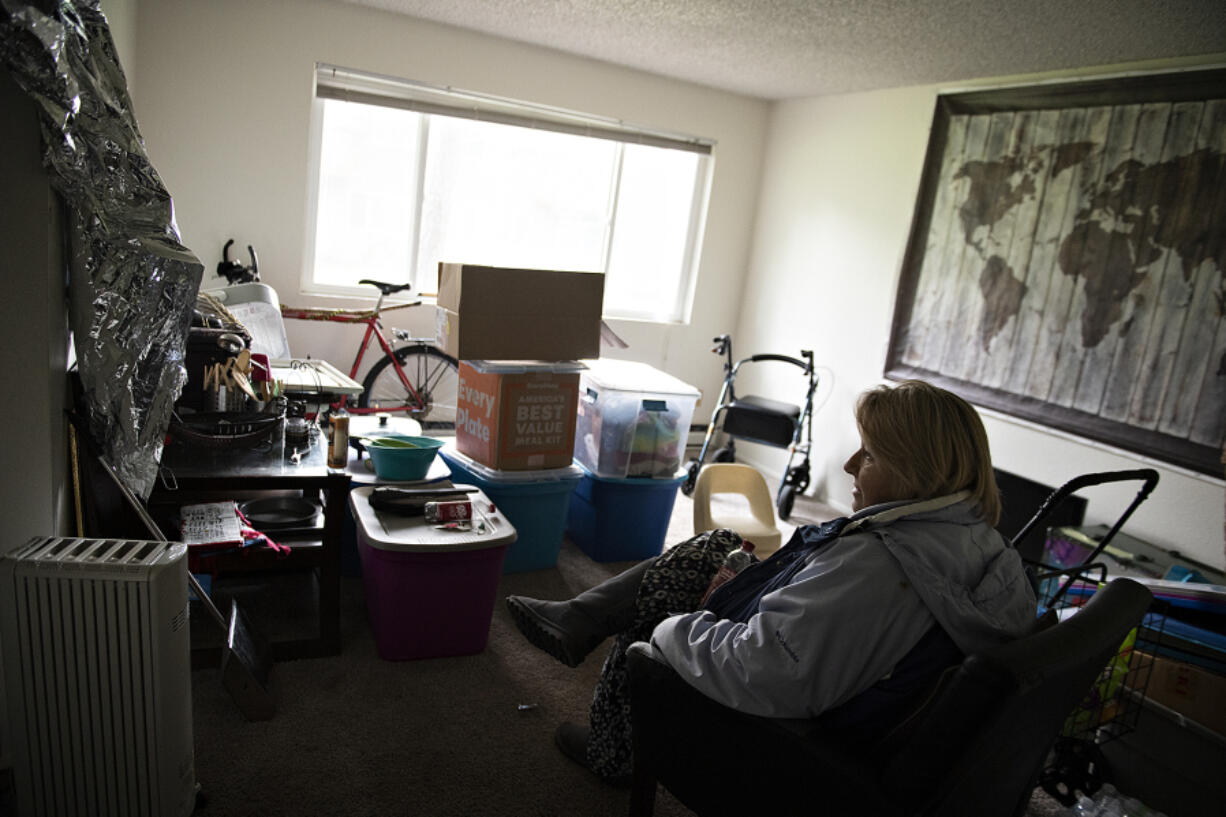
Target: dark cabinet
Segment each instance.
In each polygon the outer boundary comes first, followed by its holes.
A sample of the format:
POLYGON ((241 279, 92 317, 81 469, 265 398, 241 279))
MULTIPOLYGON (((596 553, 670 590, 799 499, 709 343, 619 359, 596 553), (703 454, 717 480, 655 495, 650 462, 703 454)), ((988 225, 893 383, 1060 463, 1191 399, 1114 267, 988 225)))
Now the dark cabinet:
MULTIPOLYGON (((192 503, 293 496, 319 504, 318 518, 298 526, 263 531, 290 551, 284 554, 260 545, 225 549, 197 558, 201 571, 211 575, 210 595, 224 614, 235 599, 255 629, 269 640, 274 661, 334 655, 340 652, 340 586, 341 540, 350 478, 346 473, 327 468, 325 447, 314 442, 306 456, 297 461, 285 456, 281 441, 255 449, 218 448, 213 449, 173 442, 163 451, 161 475, 148 503, 162 524, 175 525, 178 509, 192 503)), ((193 667, 217 664, 225 636, 214 620, 193 601, 192 620, 193 667)))

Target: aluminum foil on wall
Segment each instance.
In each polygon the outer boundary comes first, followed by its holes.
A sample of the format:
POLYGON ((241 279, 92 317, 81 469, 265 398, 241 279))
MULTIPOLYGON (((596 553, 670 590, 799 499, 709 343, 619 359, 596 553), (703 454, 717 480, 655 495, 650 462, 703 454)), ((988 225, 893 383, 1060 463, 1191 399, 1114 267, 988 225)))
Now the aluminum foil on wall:
POLYGON ((69 316, 92 439, 133 491, 146 498, 153 486, 171 412, 186 380, 184 364, 187 334, 204 266, 179 240, 171 198, 147 157, 110 30, 97 0, 28 3, 0 0, 5 19, 0 22, 0 57, 18 85, 39 107, 45 167, 69 214, 69 316))

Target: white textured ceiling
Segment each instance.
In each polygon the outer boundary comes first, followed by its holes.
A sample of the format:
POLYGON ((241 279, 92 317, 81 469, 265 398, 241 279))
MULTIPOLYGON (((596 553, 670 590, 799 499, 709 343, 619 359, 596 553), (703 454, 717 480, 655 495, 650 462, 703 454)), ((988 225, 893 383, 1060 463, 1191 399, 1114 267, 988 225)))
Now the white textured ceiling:
POLYGON ((778 99, 1113 64, 1159 58, 1184 57, 1226 52, 1226 2, 1222 0, 821 0, 345 0, 757 97, 778 99))

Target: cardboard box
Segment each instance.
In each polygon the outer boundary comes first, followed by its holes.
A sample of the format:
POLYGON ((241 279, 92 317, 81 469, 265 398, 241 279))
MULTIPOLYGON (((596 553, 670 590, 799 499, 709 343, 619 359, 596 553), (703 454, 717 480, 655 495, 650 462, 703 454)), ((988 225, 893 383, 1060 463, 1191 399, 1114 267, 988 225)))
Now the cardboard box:
POLYGON ((1226 736, 1226 677, 1200 668, 1191 664, 1154 656, 1145 693, 1146 697, 1175 711, 1219 734, 1226 736))
POLYGON ((436 344, 457 359, 566 361, 599 357, 604 284, 604 273, 510 269, 440 262, 436 332, 436 344))
POLYGON ((459 452, 490 469, 510 471, 539 470, 571 466, 576 425, 580 364, 576 362, 565 363, 460 361, 458 387, 456 423, 456 447, 459 452))

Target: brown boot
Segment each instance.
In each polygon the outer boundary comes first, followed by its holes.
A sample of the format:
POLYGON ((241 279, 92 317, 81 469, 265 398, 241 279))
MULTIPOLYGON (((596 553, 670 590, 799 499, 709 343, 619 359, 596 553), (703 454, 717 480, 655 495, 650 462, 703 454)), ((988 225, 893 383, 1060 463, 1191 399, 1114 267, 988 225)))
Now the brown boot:
POLYGON ((513 595, 506 597, 506 604, 518 629, 531 643, 570 667, 578 666, 603 640, 624 630, 634 622, 637 591, 643 575, 654 560, 648 559, 567 601, 548 601, 513 595))
POLYGON ((555 743, 564 755, 573 761, 589 769, 587 757, 587 746, 590 736, 590 727, 570 722, 562 722, 555 732, 555 743))
POLYGON ((555 732, 555 744, 566 757, 601 777, 604 782, 620 787, 628 787, 632 781, 629 775, 609 778, 599 774, 593 770, 587 755, 587 750, 590 739, 591 730, 589 726, 576 724, 571 722, 562 722, 555 732))

